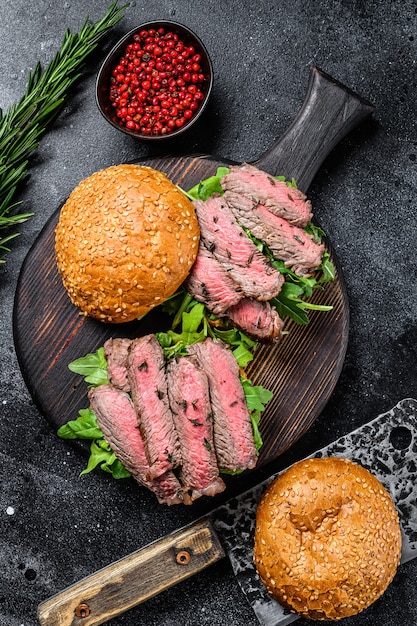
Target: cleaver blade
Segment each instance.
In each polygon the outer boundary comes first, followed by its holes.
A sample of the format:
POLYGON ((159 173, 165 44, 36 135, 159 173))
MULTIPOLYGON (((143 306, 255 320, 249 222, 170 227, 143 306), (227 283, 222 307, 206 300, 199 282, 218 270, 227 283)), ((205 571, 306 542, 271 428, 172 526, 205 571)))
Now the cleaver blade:
MULTIPOLYGON (((253 563, 253 543, 257 505, 263 492, 275 474, 253 488, 230 500, 202 518, 146 546, 74 584, 39 605, 38 620, 43 626, 96 626, 104 623, 200 571, 227 555, 239 585, 262 626, 283 626, 299 619, 270 597, 258 576, 253 563)), ((338 456, 351 459, 372 472, 389 491, 398 510, 403 538, 402 563, 417 557, 417 425, 417 400, 409 398, 401 401, 392 409, 314 453, 310 457, 338 456)))

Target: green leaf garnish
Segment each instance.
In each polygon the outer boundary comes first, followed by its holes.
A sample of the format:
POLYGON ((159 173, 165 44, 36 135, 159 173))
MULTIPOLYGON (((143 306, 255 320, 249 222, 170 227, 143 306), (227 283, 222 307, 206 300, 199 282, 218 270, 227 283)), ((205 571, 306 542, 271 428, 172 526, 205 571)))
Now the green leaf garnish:
POLYGON ((246 403, 248 407, 249 411, 264 411, 268 402, 272 399, 273 395, 271 391, 261 386, 256 386, 252 384, 251 380, 247 379, 243 379, 241 380, 245 395, 246 403))
POLYGON ((112 474, 115 479, 130 477, 130 474, 116 457, 107 441, 105 441, 103 433, 97 423, 97 419, 93 411, 89 408, 86 409, 80 409, 77 419, 68 422, 59 428, 57 432, 58 436, 64 439, 76 439, 91 440, 90 451, 87 467, 82 471, 80 475, 87 474, 99 466, 102 470, 112 474))
POLYGON ((83 376, 86 382, 94 386, 109 383, 108 377, 107 364, 104 354, 104 348, 100 347, 95 353, 91 353, 72 362, 68 366, 71 371, 83 376))
POLYGON ((89 473, 97 467, 106 472, 111 474, 116 479, 127 478, 132 475, 127 471, 119 460, 115 455, 110 446, 104 439, 93 440, 90 447, 90 454, 87 466, 80 474, 80 476, 89 473))
POLYGON ((329 254, 327 250, 323 255, 322 261, 320 267, 319 265, 318 271, 322 272, 322 274, 319 278, 318 282, 321 283, 327 282, 331 282, 335 280, 336 273, 334 264, 330 261, 329 254))
POLYGON ((97 423, 97 419, 93 411, 89 408, 85 409, 80 409, 78 418, 68 422, 59 428, 57 432, 58 436, 65 439, 85 439, 90 440, 101 439, 103 438, 103 434, 97 423))
POLYGON ((200 182, 192 188, 186 193, 189 198, 193 199, 205 200, 215 194, 223 195, 223 190, 220 182, 222 177, 229 173, 229 168, 225 167, 218 167, 216 174, 200 182))
POLYGON ((256 451, 259 452, 263 444, 263 442, 259 427, 261 419, 261 411, 252 411, 250 414, 251 421, 256 451))
POLYGON ((250 413, 253 432, 256 450, 259 451, 263 444, 263 443, 259 428, 262 413, 265 409, 268 402, 273 398, 273 393, 261 386, 256 386, 248 379, 242 379, 242 384, 245 394, 246 402, 250 413))

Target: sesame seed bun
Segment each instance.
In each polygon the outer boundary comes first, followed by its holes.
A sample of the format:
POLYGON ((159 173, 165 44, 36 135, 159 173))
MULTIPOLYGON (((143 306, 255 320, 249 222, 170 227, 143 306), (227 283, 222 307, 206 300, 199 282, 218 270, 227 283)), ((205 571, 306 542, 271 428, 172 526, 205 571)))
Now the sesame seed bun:
POLYGON ((257 510, 254 552, 254 561, 261 579, 270 594, 286 608, 306 618, 316 620, 335 620, 357 614, 381 596, 394 577, 401 556, 401 534, 397 511, 388 492, 374 476, 362 466, 345 459, 332 457, 311 459, 297 463, 277 477, 268 487, 262 497, 257 510))
POLYGON ((187 197, 163 173, 146 166, 131 164, 122 164, 104 169, 91 175, 77 185, 62 208, 56 230, 55 247, 57 265, 65 287, 73 304, 84 314, 105 322, 120 323, 139 318, 172 295, 187 277, 198 251, 199 229, 194 207, 187 197))

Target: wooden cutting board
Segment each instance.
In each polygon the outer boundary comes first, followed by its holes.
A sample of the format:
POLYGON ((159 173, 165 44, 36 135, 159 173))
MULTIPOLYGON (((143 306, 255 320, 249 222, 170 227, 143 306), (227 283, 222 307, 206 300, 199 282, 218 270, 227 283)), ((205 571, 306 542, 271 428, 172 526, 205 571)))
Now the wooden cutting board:
MULTIPOLYGON (((99 348, 110 337, 134 337, 166 329, 170 321, 156 309, 141 321, 120 325, 105 324, 82 316, 69 300, 56 267, 54 247, 54 233, 61 207, 58 207, 31 248, 23 264, 16 290, 13 321, 16 352, 25 382, 36 405, 55 428, 77 417, 79 409, 87 407, 86 385, 81 376, 71 373, 67 366, 70 362, 99 348)), ((286 325, 287 334, 277 345, 260 347, 247 372, 252 381, 270 389, 274 395, 262 417, 261 430, 264 441, 259 460, 259 466, 271 461, 295 443, 321 412, 334 388, 342 368, 348 340, 349 310, 346 292, 339 268, 336 280, 314 294, 312 301, 333 306, 332 312, 311 312, 309 325, 301 326, 291 322, 286 325)), ((269 172, 295 178, 300 189, 306 191, 317 170, 329 152, 351 129, 372 112, 371 105, 317 68, 313 66, 304 103, 289 129, 255 164, 269 172)), ((210 155, 154 157, 144 159, 139 162, 163 171, 182 188, 188 189, 201 180, 215 173, 218 166, 228 164, 210 155)), ((337 267, 337 260, 328 241, 327 246, 337 267)), ((87 449, 80 443, 80 450, 87 449)))

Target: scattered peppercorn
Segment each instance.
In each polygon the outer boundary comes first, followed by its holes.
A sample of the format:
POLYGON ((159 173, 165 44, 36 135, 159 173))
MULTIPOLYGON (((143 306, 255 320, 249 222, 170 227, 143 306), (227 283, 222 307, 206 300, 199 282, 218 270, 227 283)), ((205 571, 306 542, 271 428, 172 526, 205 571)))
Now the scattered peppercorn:
POLYGON ((202 68, 202 56, 194 46, 188 45, 175 33, 162 28, 150 30, 142 30, 133 36, 133 41, 126 46, 125 52, 112 72, 109 97, 121 126, 144 135, 166 135, 184 126, 195 114, 205 97, 203 90, 207 77, 202 68))

